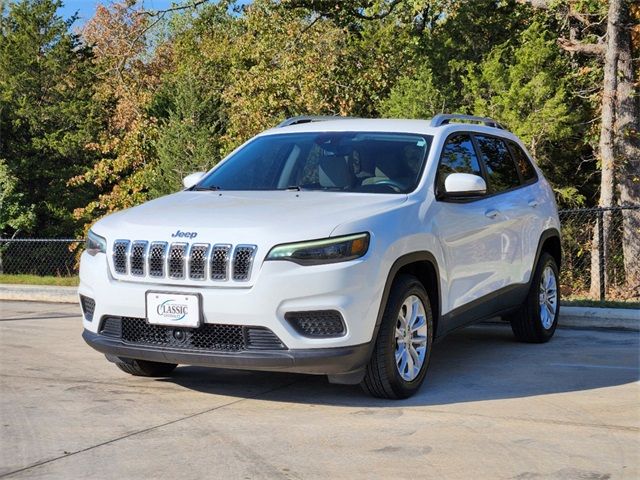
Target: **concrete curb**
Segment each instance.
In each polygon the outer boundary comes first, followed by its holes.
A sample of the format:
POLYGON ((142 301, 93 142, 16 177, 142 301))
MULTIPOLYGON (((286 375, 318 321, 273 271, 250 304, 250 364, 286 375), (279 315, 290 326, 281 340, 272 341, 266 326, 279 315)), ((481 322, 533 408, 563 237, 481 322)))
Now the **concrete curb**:
POLYGON ((618 329, 640 331, 640 309, 610 308, 561 306, 560 311, 559 326, 564 327, 593 328, 618 329))
MULTIPOLYGON (((640 331, 640 309, 611 308, 589 307, 579 307, 561 306, 558 324, 558 328, 599 329, 625 330, 632 331, 640 331)), ((500 324, 505 325, 507 322, 497 317, 483 323, 500 324)))
POLYGON ((65 303, 78 303, 77 287, 26 285, 0 284, 0 301, 4 300, 44 302, 65 303))
MULTIPOLYGON (((596 329, 616 329, 640 331, 640 309, 603 308, 591 307, 577 307, 561 306, 559 323, 559 327, 568 327, 596 329)), ((77 287, 68 287, 0 284, 0 300, 15 300, 41 302, 78 303, 77 287)))

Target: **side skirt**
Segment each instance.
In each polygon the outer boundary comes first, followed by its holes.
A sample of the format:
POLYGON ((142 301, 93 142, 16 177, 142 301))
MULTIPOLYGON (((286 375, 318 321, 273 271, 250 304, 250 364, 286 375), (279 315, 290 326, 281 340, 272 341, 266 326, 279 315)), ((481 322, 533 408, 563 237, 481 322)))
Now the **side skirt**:
POLYGON ((529 283, 510 285, 455 309, 442 316, 437 339, 440 340, 446 335, 460 328, 497 316, 515 311, 525 300, 530 288, 529 283))

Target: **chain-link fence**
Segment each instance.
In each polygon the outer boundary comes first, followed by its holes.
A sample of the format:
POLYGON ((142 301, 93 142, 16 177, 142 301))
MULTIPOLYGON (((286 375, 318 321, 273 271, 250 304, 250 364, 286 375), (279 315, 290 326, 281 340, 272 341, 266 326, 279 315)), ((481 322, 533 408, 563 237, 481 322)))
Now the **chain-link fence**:
MULTIPOLYGON (((564 299, 618 300, 640 300, 640 206, 632 207, 621 207, 563 210, 559 212, 562 228, 563 263, 561 273, 561 286, 564 299)), ((83 240, 71 239, 0 239, 0 275, 27 274, 42 276, 74 276, 78 274, 79 255, 84 245, 83 240)))
POLYGON ((66 277, 78 275, 79 256, 84 246, 84 240, 70 239, 0 239, 0 274, 11 275, 26 275, 66 277))
POLYGON ((640 301, 640 206, 562 210, 559 213, 562 226, 562 238, 563 262, 561 276, 562 292, 565 298, 571 298, 601 300, 629 300, 640 301))

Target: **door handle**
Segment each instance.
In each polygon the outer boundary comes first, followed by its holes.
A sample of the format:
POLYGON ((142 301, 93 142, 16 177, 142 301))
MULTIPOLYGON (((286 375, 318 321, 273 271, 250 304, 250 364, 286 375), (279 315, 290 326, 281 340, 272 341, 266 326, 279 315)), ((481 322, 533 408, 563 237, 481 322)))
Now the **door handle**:
POLYGON ((528 201, 528 206, 533 207, 531 208, 536 208, 538 205, 539 204, 537 200, 533 199, 528 201))
POLYGON ((498 210, 492 209, 485 212, 485 216, 492 219, 499 215, 500 212, 498 210))

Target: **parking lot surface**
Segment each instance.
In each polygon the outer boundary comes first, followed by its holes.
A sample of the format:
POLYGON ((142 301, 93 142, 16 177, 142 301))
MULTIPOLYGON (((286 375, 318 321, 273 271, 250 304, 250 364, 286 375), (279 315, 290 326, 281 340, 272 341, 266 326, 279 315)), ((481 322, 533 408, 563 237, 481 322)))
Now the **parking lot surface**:
POLYGON ((559 329, 550 344, 537 345, 516 344, 508 326, 482 325, 464 329, 435 346, 428 378, 418 395, 406 401, 386 401, 369 398, 356 387, 330 385, 323 377, 179 367, 169 379, 134 378, 123 373, 83 342, 77 305, 0 302, 0 478, 101 478, 110 479, 166 478, 193 479, 314 478, 563 479, 640 479, 640 434, 639 333, 634 332, 559 329))

